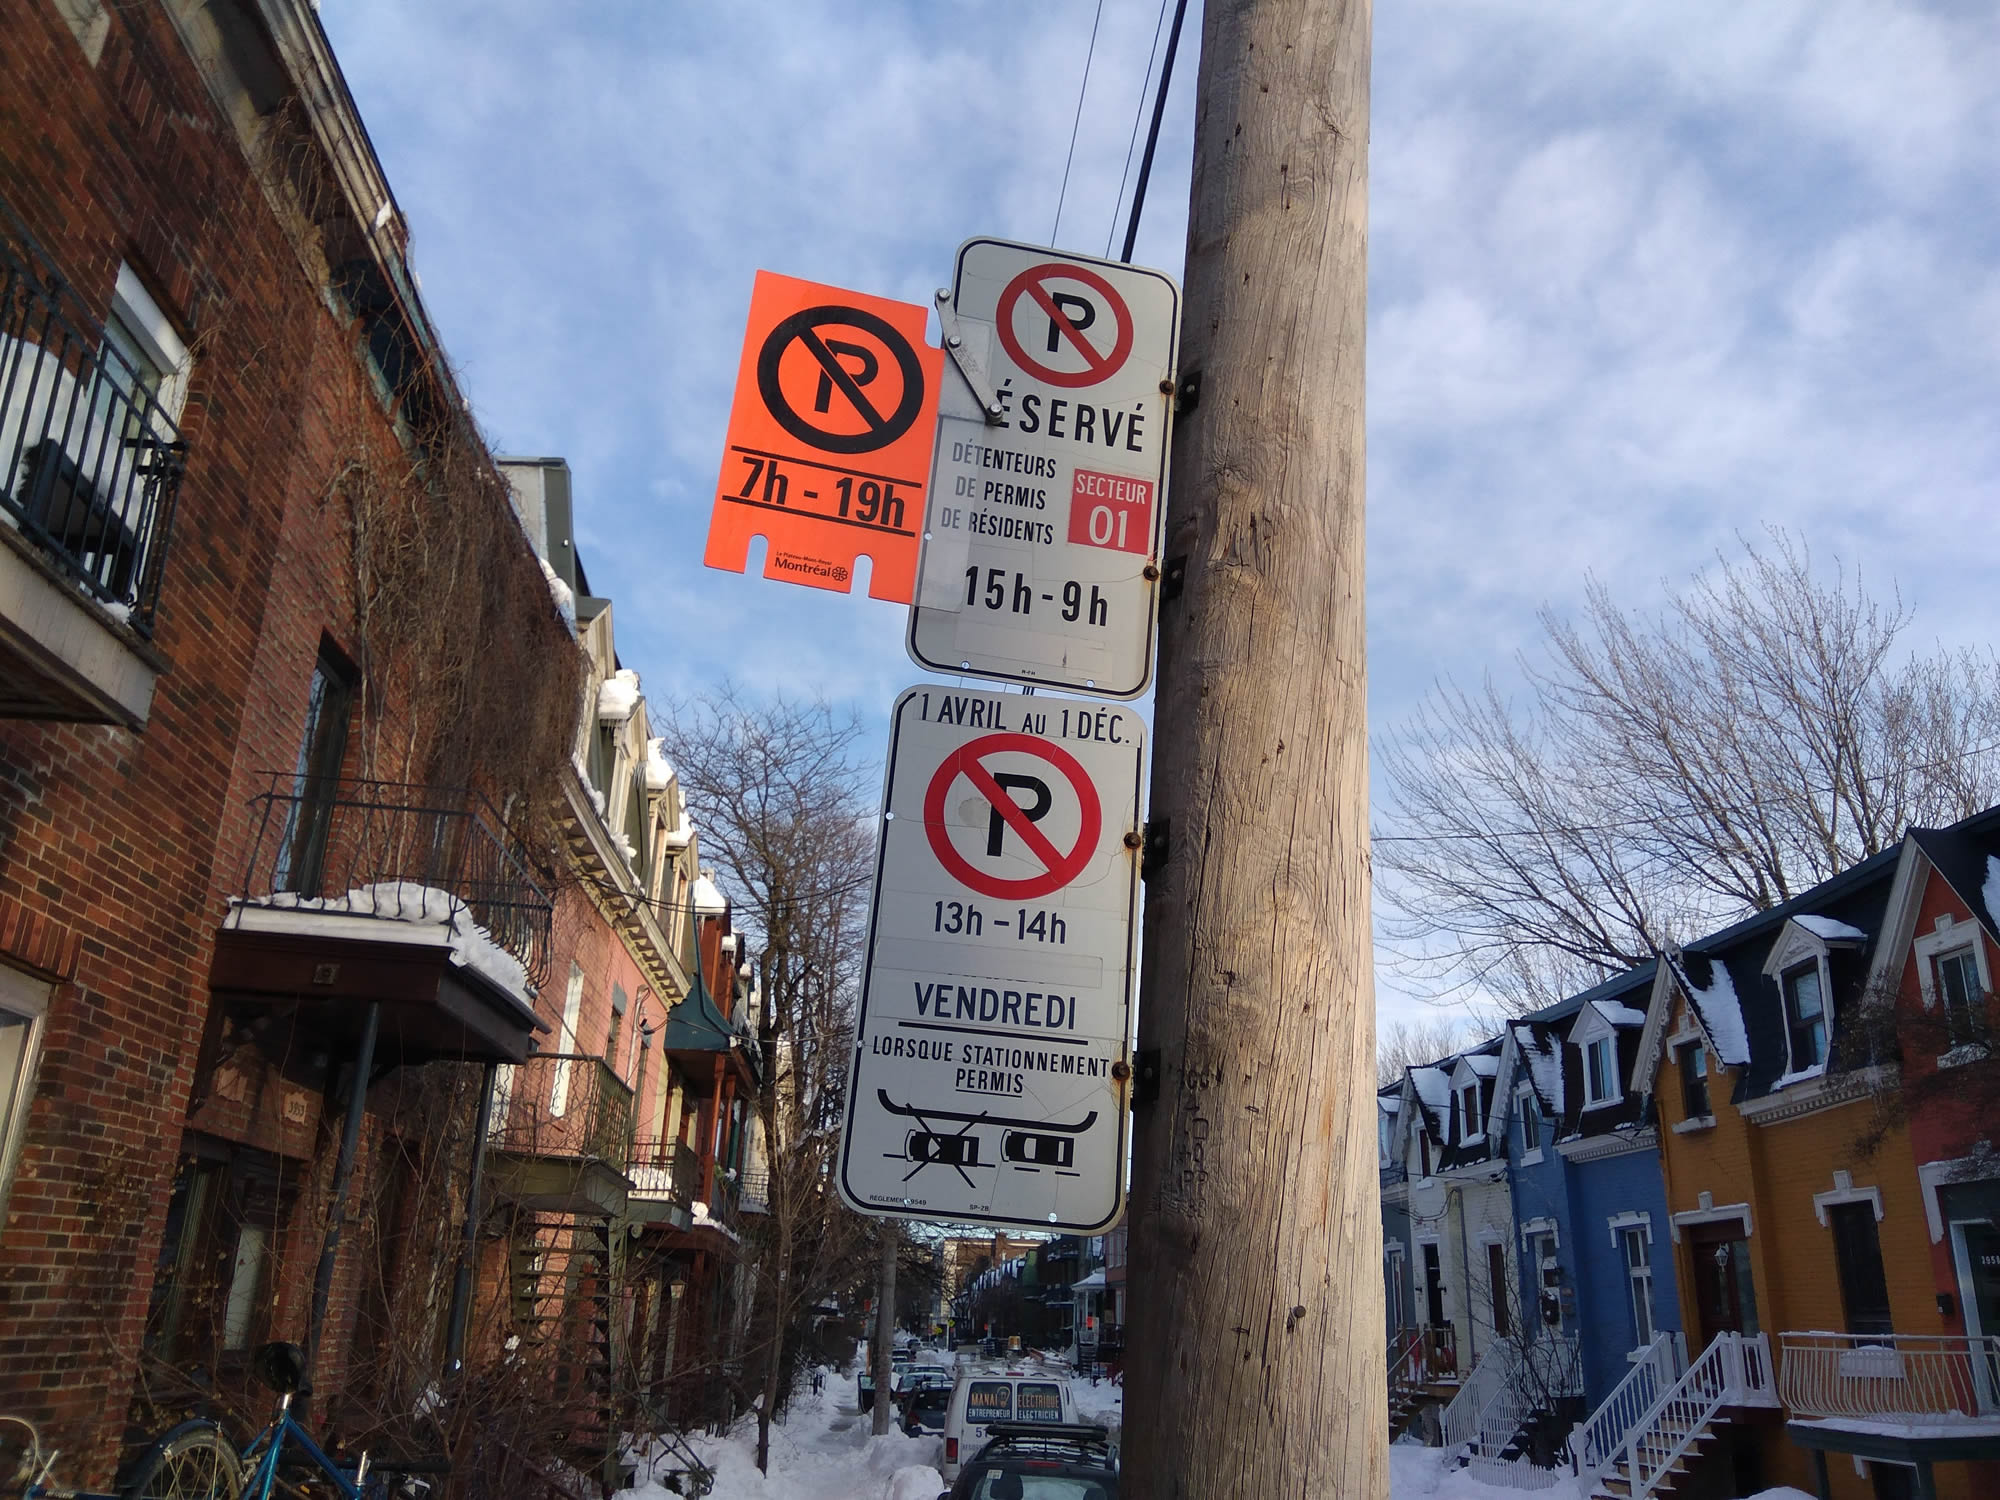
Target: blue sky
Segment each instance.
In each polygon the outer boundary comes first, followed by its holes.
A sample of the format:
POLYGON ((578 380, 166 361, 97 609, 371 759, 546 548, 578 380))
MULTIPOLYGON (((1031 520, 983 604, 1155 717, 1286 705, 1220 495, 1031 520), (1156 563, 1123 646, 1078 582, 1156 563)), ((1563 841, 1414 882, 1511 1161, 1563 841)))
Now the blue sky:
MULTIPOLYGON (((1921 643, 1991 640, 2000 392, 2000 14, 1988 1, 1404 0, 1376 9, 1371 166, 1368 542, 1371 710, 1377 733, 1395 725, 1438 677, 1511 679, 1541 604, 1570 609, 1592 570, 1646 608, 1740 533, 1785 524, 1914 606, 1921 643)), ((321 13, 410 227, 423 290, 481 422, 500 451, 566 456, 576 473, 582 551, 594 590, 615 599, 621 654, 657 693, 730 675, 756 687, 831 694, 884 724, 896 690, 921 676, 903 654, 901 608, 703 569, 701 551, 753 274, 760 268, 920 302, 947 276, 957 243, 975 234, 1049 240, 1095 0, 547 4, 547 0, 325 0, 321 13)), ((1158 13, 1158 0, 1106 0, 1058 243, 1099 255, 1124 221, 1113 209, 1158 13)), ((1200 6, 1192 10, 1136 260, 1178 272, 1184 231, 1200 6)))

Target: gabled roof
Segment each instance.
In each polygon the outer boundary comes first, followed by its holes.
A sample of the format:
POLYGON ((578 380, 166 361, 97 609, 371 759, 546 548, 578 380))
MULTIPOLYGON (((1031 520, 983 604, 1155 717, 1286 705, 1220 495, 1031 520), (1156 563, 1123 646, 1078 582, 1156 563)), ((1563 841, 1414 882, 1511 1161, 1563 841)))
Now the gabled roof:
POLYGON ((2000 900, 2000 808, 1995 808, 1945 829, 1911 828, 1909 833, 1934 868, 1966 905, 1992 938, 2000 943, 2000 913, 1993 909, 2000 900))
POLYGON ((1737 1072, 1732 1103, 1759 1097, 1790 1081, 1780 976, 1767 970, 1778 947, 1824 949, 1831 992, 1826 998, 1832 1023, 1829 1067, 1838 1072, 1851 1062, 1842 1057, 1841 1015, 1866 985, 1869 953, 1883 929, 1887 903, 1902 851, 1900 844, 1875 855, 1785 902, 1666 955, 1666 980, 1655 987, 1634 1082, 1649 1090, 1665 1040, 1665 1029, 1675 993, 1682 994, 1718 1060, 1737 1072))

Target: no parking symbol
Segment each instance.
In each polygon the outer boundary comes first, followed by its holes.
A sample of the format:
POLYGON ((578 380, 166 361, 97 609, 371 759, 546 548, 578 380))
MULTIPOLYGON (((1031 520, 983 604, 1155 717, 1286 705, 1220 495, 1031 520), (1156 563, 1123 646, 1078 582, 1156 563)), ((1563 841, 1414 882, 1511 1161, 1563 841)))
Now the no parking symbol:
POLYGON ((970 742, 949 755, 926 787, 923 822, 930 846, 947 872, 976 893, 1003 900, 1034 900, 1049 896, 1074 880, 1088 864, 1097 847, 1102 825, 1101 805, 1087 772, 1071 753, 1033 734, 995 733, 970 742), (985 804, 983 865, 967 858, 952 837, 948 803, 949 791, 963 777, 985 804), (1038 826, 1056 804, 1058 789, 1076 804, 1077 836, 1065 853, 1038 826), (1009 878, 995 873, 993 866, 1007 857, 1010 831, 1041 870, 1033 875, 1009 878), (986 759, 1015 751, 1031 758, 1032 770, 992 771, 986 759), (1018 790, 1029 794, 1025 804, 1012 795, 1018 790))

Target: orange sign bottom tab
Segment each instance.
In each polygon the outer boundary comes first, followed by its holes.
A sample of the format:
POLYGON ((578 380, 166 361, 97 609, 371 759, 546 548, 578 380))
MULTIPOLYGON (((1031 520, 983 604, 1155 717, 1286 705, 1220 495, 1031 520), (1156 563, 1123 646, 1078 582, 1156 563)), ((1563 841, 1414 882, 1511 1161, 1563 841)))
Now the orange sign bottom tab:
POLYGON ((929 309, 759 271, 753 294, 704 560, 709 567, 744 572, 754 537, 766 539, 764 577, 848 593, 859 558, 870 559, 870 597, 907 604, 913 599, 944 354, 923 339, 929 309))

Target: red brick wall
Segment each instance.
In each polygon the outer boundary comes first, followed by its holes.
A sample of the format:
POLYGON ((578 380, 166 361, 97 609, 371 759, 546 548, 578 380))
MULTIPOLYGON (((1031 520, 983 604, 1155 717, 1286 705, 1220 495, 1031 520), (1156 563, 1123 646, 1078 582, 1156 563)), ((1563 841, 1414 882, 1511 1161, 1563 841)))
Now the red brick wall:
MULTIPOLYGON (((289 765, 296 754, 307 686, 322 630, 342 640, 351 617, 343 512, 326 488, 356 412, 372 413, 378 441, 392 441, 354 354, 356 336, 327 310, 160 6, 110 6, 110 36, 94 69, 49 0, 0 0, 0 193, 96 313, 105 311, 121 259, 136 269, 195 351, 183 428, 190 454, 156 621, 156 646, 169 662, 144 731, 0 722, 0 947, 8 960, 65 978, 52 997, 36 1094, 0 1246, 0 1409, 32 1415, 80 1463, 72 1477, 102 1477, 127 1407, 160 1235, 207 1013, 212 938, 246 862, 249 802, 261 772, 289 765)), ((326 1151, 327 1127, 295 1128, 211 1097, 202 1128, 292 1154, 326 1151)), ((281 1312, 302 1322, 292 1255, 281 1312)), ((317 1255, 311 1225, 291 1241, 317 1255)), ((245 1098, 263 1098, 268 1080, 249 1080, 245 1098)))

